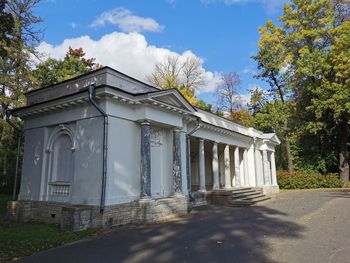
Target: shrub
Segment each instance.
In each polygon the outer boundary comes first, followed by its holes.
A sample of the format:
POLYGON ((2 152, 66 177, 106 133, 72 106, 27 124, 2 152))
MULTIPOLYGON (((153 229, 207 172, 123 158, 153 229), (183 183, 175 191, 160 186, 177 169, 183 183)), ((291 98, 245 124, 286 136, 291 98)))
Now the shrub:
POLYGON ((326 188, 334 188, 341 187, 341 183, 337 174, 329 174, 323 175, 316 173, 298 171, 291 175, 289 175, 287 171, 277 171, 277 178, 280 189, 303 189, 326 188))

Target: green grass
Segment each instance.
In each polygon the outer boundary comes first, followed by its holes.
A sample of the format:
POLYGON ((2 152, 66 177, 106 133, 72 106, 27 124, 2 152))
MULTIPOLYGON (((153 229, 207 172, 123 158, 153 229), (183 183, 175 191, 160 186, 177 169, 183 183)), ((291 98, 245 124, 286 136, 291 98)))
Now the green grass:
POLYGON ((72 242, 97 233, 97 230, 87 230, 78 232, 60 231, 59 226, 39 223, 18 223, 5 221, 4 218, 6 211, 6 204, 9 199, 10 201, 10 196, 0 195, 0 262, 1 262, 33 254, 33 253, 62 245, 66 243, 72 242))

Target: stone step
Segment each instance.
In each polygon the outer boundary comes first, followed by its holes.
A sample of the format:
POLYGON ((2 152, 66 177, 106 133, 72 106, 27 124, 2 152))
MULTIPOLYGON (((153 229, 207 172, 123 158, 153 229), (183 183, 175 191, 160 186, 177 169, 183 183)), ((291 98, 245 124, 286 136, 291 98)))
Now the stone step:
POLYGON ((242 199, 246 197, 247 197, 251 198, 256 196, 260 196, 261 194, 260 192, 252 191, 248 192, 246 192, 233 194, 230 198, 231 200, 238 199, 242 199))
POLYGON ((262 201, 268 200, 271 198, 267 196, 266 196, 262 194, 259 196, 258 196, 251 198, 245 198, 241 200, 245 201, 249 201, 253 203, 261 202, 262 201))
POLYGON ((229 204, 229 206, 239 207, 243 206, 241 207, 245 206, 249 206, 253 204, 251 201, 243 200, 233 200, 228 202, 229 204))
POLYGON ((262 191, 251 189, 245 189, 240 191, 239 191, 232 194, 232 195, 228 200, 228 202, 230 206, 248 206, 270 199, 270 198, 260 192, 262 191))
POLYGON ((242 189, 232 190, 231 194, 232 192, 232 196, 233 195, 244 193, 256 192, 254 189, 250 188, 244 188, 242 189))

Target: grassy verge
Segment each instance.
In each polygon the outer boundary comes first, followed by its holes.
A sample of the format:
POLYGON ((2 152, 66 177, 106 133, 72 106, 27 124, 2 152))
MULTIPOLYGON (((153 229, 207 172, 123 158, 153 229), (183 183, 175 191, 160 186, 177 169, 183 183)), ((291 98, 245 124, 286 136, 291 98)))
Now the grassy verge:
POLYGON ((89 230, 76 232, 60 231, 59 226, 37 223, 17 223, 5 221, 4 218, 6 211, 6 204, 9 199, 10 201, 10 196, 0 195, 0 262, 14 259, 33 254, 33 253, 62 245, 66 243, 72 242, 97 233, 97 230, 89 230))

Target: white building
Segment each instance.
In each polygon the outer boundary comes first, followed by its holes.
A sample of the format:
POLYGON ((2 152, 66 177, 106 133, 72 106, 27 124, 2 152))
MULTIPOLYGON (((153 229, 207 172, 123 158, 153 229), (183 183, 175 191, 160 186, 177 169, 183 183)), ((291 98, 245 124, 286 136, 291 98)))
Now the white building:
POLYGON ((242 187, 259 187, 266 193, 278 193, 274 154, 274 146, 280 143, 275 134, 265 134, 252 128, 247 128, 191 106, 176 89, 162 90, 146 84, 107 67, 105 67, 79 77, 27 93, 27 106, 14 110, 14 115, 24 120, 25 128, 25 138, 24 155, 19 201, 12 203, 11 216, 21 220, 42 220, 48 222, 60 223, 64 228, 79 229, 117 224, 133 223, 157 220, 164 217, 187 213, 190 191, 202 193, 209 192, 214 189, 230 189, 242 187))

